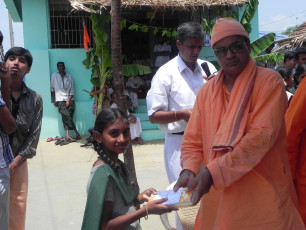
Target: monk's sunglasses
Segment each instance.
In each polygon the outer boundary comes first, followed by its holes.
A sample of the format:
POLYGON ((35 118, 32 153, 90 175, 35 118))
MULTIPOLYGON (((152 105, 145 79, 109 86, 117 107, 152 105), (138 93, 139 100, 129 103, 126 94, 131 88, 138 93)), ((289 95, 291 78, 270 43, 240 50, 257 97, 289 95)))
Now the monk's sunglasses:
POLYGON ((214 49, 214 52, 217 57, 223 57, 227 55, 229 49, 232 53, 236 53, 240 51, 244 48, 245 42, 235 42, 233 43, 227 47, 221 47, 214 49))

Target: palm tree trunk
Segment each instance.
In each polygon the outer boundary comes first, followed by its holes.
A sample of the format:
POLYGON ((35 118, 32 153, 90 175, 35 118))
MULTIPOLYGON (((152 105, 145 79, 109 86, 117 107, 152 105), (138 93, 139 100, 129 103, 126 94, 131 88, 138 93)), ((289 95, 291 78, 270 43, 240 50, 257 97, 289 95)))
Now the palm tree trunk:
MULTIPOLYGON (((111 48, 113 68, 113 79, 114 89, 116 93, 118 100, 118 106, 122 111, 127 112, 125 93, 124 78, 122 73, 121 42, 120 20, 121 8, 121 0, 112 0, 111 11, 111 48)), ((132 183, 138 186, 135 168, 133 153, 131 143, 126 150, 124 154, 124 161, 127 165, 131 178, 132 183)))

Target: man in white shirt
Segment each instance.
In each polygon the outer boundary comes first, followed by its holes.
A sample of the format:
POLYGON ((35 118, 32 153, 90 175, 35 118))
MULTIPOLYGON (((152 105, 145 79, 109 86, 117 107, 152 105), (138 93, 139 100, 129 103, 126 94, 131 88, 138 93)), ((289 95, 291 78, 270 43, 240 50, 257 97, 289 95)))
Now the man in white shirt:
POLYGON ((73 120, 73 116, 75 109, 75 103, 73 99, 74 93, 73 79, 72 79, 71 75, 65 72, 65 66, 64 62, 58 62, 57 64, 58 72, 54 73, 51 78, 51 89, 52 97, 54 102, 54 106, 58 108, 59 113, 61 114, 64 127, 66 136, 65 135, 66 141, 74 141, 81 138, 81 137, 76 128, 75 124, 73 120), (74 138, 69 135, 69 130, 73 130, 76 135, 75 140, 74 138))
MULTIPOLYGON (((164 156, 166 170, 169 182, 171 183, 177 180, 182 169, 180 164, 181 144, 185 129, 193 108, 197 93, 201 87, 206 81, 203 77, 207 77, 201 66, 202 62, 206 62, 211 73, 216 71, 215 67, 210 63, 199 59, 198 58, 203 46, 204 34, 202 27, 199 23, 193 22, 188 22, 181 24, 178 28, 178 32, 176 44, 180 53, 174 58, 159 68, 152 80, 151 84, 151 88, 148 92, 147 97, 147 105, 148 115, 151 122, 159 124, 159 128, 165 133, 164 156)), ((182 228, 178 218, 176 216, 176 227, 178 230, 182 228)))
MULTIPOLYGON (((197 92, 206 81, 202 76, 207 76, 200 66, 204 61, 197 58, 202 50, 204 34, 201 24, 193 22, 188 22, 178 26, 178 34, 176 44, 179 50, 179 54, 174 58, 159 68, 152 80, 151 87, 147 95, 147 106, 150 122, 159 124, 159 128, 165 133, 165 142, 164 151, 165 165, 169 181, 171 183, 178 179, 179 174, 181 170, 180 161, 180 147, 183 135, 194 104, 197 92)), ((210 72, 213 73, 217 70, 211 63, 207 62, 210 72)))

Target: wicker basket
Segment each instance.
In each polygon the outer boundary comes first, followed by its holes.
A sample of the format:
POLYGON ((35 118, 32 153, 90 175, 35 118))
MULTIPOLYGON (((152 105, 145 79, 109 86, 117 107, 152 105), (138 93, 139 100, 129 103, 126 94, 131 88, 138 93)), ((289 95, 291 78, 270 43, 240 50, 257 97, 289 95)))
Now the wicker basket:
MULTIPOLYGON (((184 207, 180 208, 177 212, 181 222, 183 229, 184 230, 193 230, 193 228, 197 214, 200 205, 200 201, 198 204, 194 206, 184 207)), ((161 220, 166 230, 175 230, 176 228, 171 226, 168 219, 167 213, 160 215, 161 220)))
POLYGON ((193 230, 193 228, 197 214, 198 210, 199 210, 200 202, 198 204, 194 206, 184 207, 180 208, 177 212, 181 222, 182 226, 184 230, 193 230))

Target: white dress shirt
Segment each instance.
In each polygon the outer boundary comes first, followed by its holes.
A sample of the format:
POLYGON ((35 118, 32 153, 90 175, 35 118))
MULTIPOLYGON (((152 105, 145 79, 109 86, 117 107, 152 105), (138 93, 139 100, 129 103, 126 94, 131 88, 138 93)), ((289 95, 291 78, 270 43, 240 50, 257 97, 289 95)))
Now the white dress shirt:
POLYGON ((63 101, 67 101, 69 96, 73 96, 74 94, 74 89, 73 80, 71 76, 72 75, 67 74, 62 78, 60 74, 57 72, 53 74, 51 80, 51 92, 55 92, 55 98, 56 102, 63 101))
MULTIPOLYGON (((202 76, 207 76, 200 66, 200 64, 207 61, 205 61, 198 59, 196 65, 195 71, 190 70, 178 55, 160 68, 152 79, 151 88, 148 92, 146 100, 147 100, 147 104, 148 116, 150 116, 157 111, 172 111, 193 108, 197 93, 201 87, 206 81, 202 76)), ((184 120, 179 121, 167 124, 160 124, 159 128, 166 133, 175 133, 184 131, 187 124, 184 120)), ((211 63, 207 62, 211 73, 217 72, 215 68, 211 63)))

